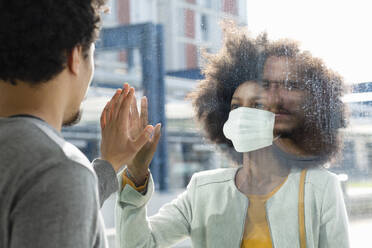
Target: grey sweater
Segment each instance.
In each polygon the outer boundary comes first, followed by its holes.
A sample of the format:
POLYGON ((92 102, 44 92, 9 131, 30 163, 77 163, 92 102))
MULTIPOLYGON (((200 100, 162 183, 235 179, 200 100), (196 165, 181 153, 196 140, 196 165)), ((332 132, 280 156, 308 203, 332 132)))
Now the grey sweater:
POLYGON ((92 167, 87 159, 77 148, 63 140, 59 133, 43 121, 31 118, 0 118, 0 229, 0 248, 46 247, 50 248, 95 247, 107 247, 103 221, 100 214, 100 206, 106 198, 118 189, 115 173, 110 164, 102 160, 95 160, 92 167), (99 177, 106 179, 98 187, 96 171, 99 177))

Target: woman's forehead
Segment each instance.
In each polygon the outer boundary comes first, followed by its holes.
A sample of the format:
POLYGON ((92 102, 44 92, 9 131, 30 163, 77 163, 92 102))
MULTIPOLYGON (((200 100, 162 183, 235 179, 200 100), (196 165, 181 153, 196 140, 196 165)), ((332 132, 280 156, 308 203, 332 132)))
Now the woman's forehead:
POLYGON ((252 81, 249 81, 242 83, 235 91, 233 95, 233 99, 251 99, 258 98, 260 97, 263 90, 263 88, 259 83, 252 81))

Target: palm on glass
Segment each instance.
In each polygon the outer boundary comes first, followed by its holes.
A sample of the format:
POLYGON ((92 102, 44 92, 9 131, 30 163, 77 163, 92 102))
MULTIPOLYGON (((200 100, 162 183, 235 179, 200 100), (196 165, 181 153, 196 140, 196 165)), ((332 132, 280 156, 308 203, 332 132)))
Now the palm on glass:
MULTIPOLYGON (((161 124, 159 123, 155 126, 153 134, 147 143, 141 148, 133 159, 127 164, 127 168, 135 181, 135 184, 142 185, 146 178, 148 174, 148 169, 151 162, 155 153, 160 139, 161 133, 161 124)), ((148 109, 147 98, 143 97, 141 100, 141 113, 138 112, 136 98, 134 97, 132 101, 130 116, 130 135, 135 139, 141 136, 142 131, 148 126, 148 109)))
POLYGON ((160 139, 161 125, 159 124, 154 127, 148 124, 147 98, 143 98, 141 102, 141 114, 139 114, 134 93, 134 89, 125 84, 122 90, 118 89, 112 98, 106 105, 101 116, 101 125, 102 133, 101 150, 102 158, 110 162, 116 172, 124 165, 127 165, 129 172, 135 180, 136 184, 144 181, 148 174, 148 168, 156 150, 157 145, 160 139))

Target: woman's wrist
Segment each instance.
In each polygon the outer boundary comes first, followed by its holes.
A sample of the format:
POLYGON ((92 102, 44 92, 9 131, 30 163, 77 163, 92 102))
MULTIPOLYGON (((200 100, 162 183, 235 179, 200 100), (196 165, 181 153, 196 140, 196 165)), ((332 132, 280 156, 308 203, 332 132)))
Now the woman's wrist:
POLYGON ((148 169, 145 173, 136 173, 136 172, 131 170, 127 167, 125 170, 126 175, 137 187, 142 186, 145 184, 149 175, 148 169))

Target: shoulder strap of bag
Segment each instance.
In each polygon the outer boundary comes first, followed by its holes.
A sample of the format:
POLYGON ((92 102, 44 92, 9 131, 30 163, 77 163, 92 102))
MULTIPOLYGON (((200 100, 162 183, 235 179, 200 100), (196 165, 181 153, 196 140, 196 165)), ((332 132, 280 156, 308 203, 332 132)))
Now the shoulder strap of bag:
POLYGON ((303 169, 301 173, 300 179, 299 192, 298 211, 299 220, 300 238, 300 247, 302 248, 306 248, 306 238, 305 221, 304 202, 304 201, 305 181, 307 169, 303 169))

